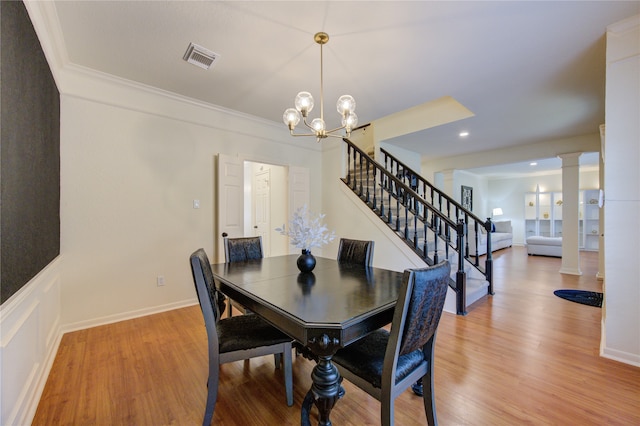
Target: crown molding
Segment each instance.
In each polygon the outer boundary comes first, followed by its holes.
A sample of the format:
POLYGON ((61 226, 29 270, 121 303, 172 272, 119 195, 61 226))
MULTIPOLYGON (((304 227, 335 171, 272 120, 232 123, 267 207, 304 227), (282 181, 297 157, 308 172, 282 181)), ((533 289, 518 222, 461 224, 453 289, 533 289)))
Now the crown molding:
POLYGON ((58 82, 59 72, 69 61, 68 53, 64 42, 64 38, 55 6, 55 2, 43 1, 24 0, 24 4, 38 38, 57 84, 58 82))
POLYGON ((607 26, 607 32, 618 34, 616 33, 624 33, 637 27, 640 27, 640 14, 638 14, 622 20, 607 26))
POLYGON ((282 130, 282 124, 191 98, 76 64, 70 61, 59 19, 54 2, 44 1, 25 0, 25 6, 40 42, 61 95, 68 95, 134 110, 163 115, 180 120, 237 131, 236 120, 245 122, 240 128, 245 127, 247 120, 257 125, 264 131, 268 129, 267 138, 282 138, 289 133, 282 130), (208 111, 207 118, 194 118, 202 115, 202 111, 208 111), (158 106, 168 101, 172 102, 171 106, 158 106), (218 120, 212 119, 212 115, 224 117, 218 120), (173 113, 166 114, 167 108, 173 113))

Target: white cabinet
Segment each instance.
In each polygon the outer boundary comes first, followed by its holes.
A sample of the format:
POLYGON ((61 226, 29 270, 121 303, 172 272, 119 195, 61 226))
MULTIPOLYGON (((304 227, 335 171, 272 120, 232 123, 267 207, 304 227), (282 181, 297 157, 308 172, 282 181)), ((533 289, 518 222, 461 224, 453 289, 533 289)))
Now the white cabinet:
MULTIPOLYGON (((541 192, 537 191, 525 193, 525 238, 531 236, 562 237, 563 222, 562 209, 563 201, 562 192, 541 192)), ((599 246, 599 208, 598 203, 599 189, 579 191, 579 210, 578 224, 579 249, 598 252, 599 246)))
POLYGON ((561 200, 562 193, 541 192, 537 191, 533 192, 525 193, 525 238, 531 236, 541 236, 550 237, 562 235, 562 222, 561 209, 558 217, 558 211, 556 204, 557 200, 561 200))
POLYGON ((582 249, 590 251, 598 251, 599 247, 599 211, 600 209, 598 204, 599 190, 589 190, 581 191, 580 204, 580 211, 579 234, 580 241, 579 245, 582 249))
POLYGON ((553 237, 562 237, 562 211, 563 197, 561 192, 554 192, 552 195, 553 204, 551 210, 552 210, 553 224, 553 237))
POLYGON ((537 193, 525 193, 525 237, 537 235, 538 230, 537 227, 537 220, 538 214, 537 209, 538 201, 537 197, 537 193))

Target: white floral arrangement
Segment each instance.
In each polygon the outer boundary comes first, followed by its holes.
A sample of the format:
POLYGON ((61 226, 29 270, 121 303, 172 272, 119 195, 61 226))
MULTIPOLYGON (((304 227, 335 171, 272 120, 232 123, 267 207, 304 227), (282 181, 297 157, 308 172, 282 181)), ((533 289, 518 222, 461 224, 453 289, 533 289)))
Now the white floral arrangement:
POLYGON ((274 229, 282 235, 287 236, 291 239, 290 243, 300 249, 309 251, 314 247, 319 247, 332 241, 335 237, 335 232, 329 230, 322 222, 325 214, 314 214, 308 210, 307 204, 295 211, 291 220, 289 229, 286 229, 284 223, 281 228, 274 229))

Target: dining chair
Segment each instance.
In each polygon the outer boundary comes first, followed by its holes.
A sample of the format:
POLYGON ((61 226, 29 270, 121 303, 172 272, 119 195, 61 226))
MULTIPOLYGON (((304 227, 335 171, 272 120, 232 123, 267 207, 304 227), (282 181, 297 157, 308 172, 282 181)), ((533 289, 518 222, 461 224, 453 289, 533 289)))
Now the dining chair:
POLYGON ((403 284, 399 294, 390 331, 379 329, 340 350, 334 355, 332 360, 342 376, 381 402, 381 425, 394 425, 394 401, 397 396, 421 378, 424 384, 423 400, 428 425, 437 425, 434 391, 433 372, 434 350, 437 327, 442 313, 449 282, 450 264, 446 260, 434 266, 420 269, 408 269, 404 271, 403 284))
POLYGON ((208 339, 209 367, 207 400, 203 422, 203 426, 210 425, 213 415, 217 398, 220 366, 222 364, 272 354, 276 355, 282 359, 284 374, 287 406, 293 406, 292 353, 292 339, 266 322, 259 315, 245 315, 221 319, 219 308, 216 302, 220 294, 216 289, 210 263, 205 251, 201 248, 195 251, 190 257, 191 269, 198 298, 205 322, 208 339))
MULTIPOLYGON (((254 237, 224 237, 223 242, 225 256, 225 260, 227 263, 245 261, 255 259, 259 259, 264 258, 262 240, 262 236, 258 236, 254 237)), ((248 312, 245 307, 229 298, 228 301, 228 315, 229 317, 233 316, 232 307, 234 307, 242 313, 244 314, 248 312)))
POLYGON ((366 266, 371 266, 373 257, 374 247, 374 241, 368 240, 358 240, 343 238, 341 238, 339 242, 337 260, 340 262, 360 264, 366 266))
POLYGON ((262 240, 262 236, 257 236, 253 237, 224 237, 223 242, 226 262, 235 262, 255 259, 259 259, 264 257, 262 240))

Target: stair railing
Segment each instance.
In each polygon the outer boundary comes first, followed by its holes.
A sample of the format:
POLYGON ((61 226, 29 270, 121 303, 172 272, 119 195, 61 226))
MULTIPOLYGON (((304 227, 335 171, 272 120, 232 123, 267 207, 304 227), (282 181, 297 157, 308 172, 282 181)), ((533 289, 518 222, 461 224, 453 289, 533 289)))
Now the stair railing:
POLYGON ((491 235, 492 224, 490 218, 483 220, 474 214, 448 195, 437 188, 412 169, 382 148, 380 150, 384 157, 384 164, 386 169, 402 179, 404 183, 409 185, 424 198, 449 217, 454 217, 463 220, 468 229, 470 224, 473 231, 475 252, 470 252, 467 238, 463 257, 468 261, 478 270, 484 274, 489 284, 488 293, 493 294, 491 235), (486 245, 486 255, 484 268, 480 265, 479 242, 481 230, 487 232, 486 245))
POLYGON ((343 139, 347 148, 347 166, 346 177, 342 180, 393 230, 429 265, 437 264, 442 257, 449 258, 452 250, 456 252, 458 268, 450 286, 456 293, 456 311, 463 316, 466 312, 466 273, 464 269, 464 251, 467 226, 464 220, 453 218, 439 209, 404 182, 347 139, 343 139))

